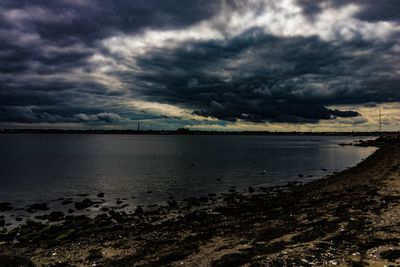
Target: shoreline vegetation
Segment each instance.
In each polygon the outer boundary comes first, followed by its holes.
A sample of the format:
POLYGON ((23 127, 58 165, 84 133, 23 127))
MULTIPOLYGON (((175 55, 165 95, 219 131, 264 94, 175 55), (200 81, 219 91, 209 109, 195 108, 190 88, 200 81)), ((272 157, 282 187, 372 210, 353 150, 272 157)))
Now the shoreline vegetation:
MULTIPOLYGON (((322 179, 305 184, 293 182, 286 185, 267 188, 249 188, 243 193, 232 187, 227 194, 188 199, 183 201, 170 200, 166 206, 153 210, 139 207, 129 212, 121 211, 118 206, 92 218, 82 215, 73 216, 50 210, 42 222, 29 221, 7 232, 1 212, 12 208, 8 203, 0 203, 0 266, 243 266, 366 266, 400 266, 400 136, 393 134, 353 145, 378 146, 378 150, 356 166, 322 179)), ((95 201, 89 197, 74 206, 84 209, 93 205, 105 195, 98 194, 95 201)), ((34 204, 30 206, 32 213, 38 210, 47 210, 44 204, 34 204)))

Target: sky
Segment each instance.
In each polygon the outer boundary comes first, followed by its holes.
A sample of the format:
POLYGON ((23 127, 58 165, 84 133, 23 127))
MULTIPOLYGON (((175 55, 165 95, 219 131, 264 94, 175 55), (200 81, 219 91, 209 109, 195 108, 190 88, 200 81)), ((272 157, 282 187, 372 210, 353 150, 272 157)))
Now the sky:
POLYGON ((400 130, 400 0, 279 0, 134 0, 56 0, 0 0, 0 128, 118 129, 136 129, 137 122, 145 129, 176 129, 180 127, 203 130, 336 131, 376 131, 381 107, 383 130, 400 130))

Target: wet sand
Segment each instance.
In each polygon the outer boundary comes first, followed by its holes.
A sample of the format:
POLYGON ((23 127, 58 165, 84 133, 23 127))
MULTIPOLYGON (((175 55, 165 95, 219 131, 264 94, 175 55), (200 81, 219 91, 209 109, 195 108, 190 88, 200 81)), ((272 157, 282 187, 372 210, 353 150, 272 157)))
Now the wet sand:
POLYGON ((396 139, 382 139, 369 145, 379 145, 380 149, 358 165, 345 171, 305 185, 293 183, 283 187, 263 188, 249 188, 248 193, 238 192, 232 187, 229 194, 187 200, 182 202, 170 201, 168 206, 152 209, 135 209, 130 213, 114 208, 92 219, 85 216, 53 214, 55 223, 30 222, 8 232, 4 230, 0 235, 0 264, 13 264, 18 260, 30 267, 30 261, 37 266, 246 266, 362 266, 382 266, 387 265, 400 266, 400 141, 396 139))

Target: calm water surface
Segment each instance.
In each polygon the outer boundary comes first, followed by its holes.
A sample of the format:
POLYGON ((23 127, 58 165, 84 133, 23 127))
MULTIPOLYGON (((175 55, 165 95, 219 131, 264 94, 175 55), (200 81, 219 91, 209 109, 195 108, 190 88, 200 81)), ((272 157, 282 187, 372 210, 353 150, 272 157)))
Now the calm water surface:
POLYGON ((52 200, 57 198, 85 193, 92 194, 103 192, 110 198, 135 196, 136 204, 164 201, 172 196, 178 199, 189 197, 225 192, 233 185, 242 188, 250 186, 268 186, 285 184, 289 181, 315 179, 356 164, 374 152, 376 148, 350 147, 342 147, 337 144, 351 142, 361 138, 305 136, 210 136, 90 135, 52 135, 48 134, 38 135, 20 134, 16 135, 0 135, 0 202, 27 203, 52 200), (299 178, 297 174, 304 174, 304 178, 299 178))

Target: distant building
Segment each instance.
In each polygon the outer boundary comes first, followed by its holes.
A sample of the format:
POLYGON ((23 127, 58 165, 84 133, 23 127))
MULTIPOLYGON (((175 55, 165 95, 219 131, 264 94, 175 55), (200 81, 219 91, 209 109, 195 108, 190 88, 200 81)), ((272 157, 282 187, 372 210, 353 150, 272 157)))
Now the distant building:
POLYGON ((185 134, 189 133, 190 130, 186 128, 185 128, 181 127, 183 128, 178 128, 177 131, 177 133, 181 134, 185 134))

